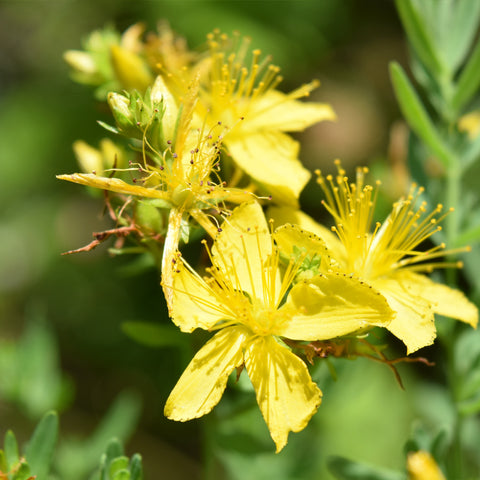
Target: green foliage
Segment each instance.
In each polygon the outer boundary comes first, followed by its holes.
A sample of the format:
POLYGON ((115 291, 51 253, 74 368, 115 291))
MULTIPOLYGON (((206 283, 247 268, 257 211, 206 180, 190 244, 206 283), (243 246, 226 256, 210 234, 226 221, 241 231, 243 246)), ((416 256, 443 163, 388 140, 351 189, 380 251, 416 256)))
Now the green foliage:
POLYGON ((396 95, 403 113, 407 121, 412 129, 438 157, 438 158, 447 169, 455 159, 453 154, 445 144, 440 134, 436 129, 431 120, 426 110, 401 66, 394 62, 389 66, 396 95))
POLYGON ((50 329, 44 321, 32 319, 27 325, 21 338, 16 342, 9 342, 0 340, 0 394, 4 399, 17 404, 33 419, 39 419, 48 409, 62 409, 70 402, 73 394, 73 386, 70 380, 63 375, 58 360, 58 348, 54 337, 50 329))
POLYGON ((143 473, 142 460, 140 454, 134 454, 130 460, 125 456, 120 442, 116 438, 112 438, 108 444, 105 452, 101 457, 99 470, 90 480, 143 480, 143 473))
POLYGON ((363 464, 359 463, 340 457, 331 457, 328 462, 328 467, 337 480, 407 480, 406 474, 363 464))
POLYGON ((65 438, 59 447, 57 454, 55 465, 61 477, 70 480, 83 479, 90 472, 91 472, 97 463, 99 454, 110 439, 114 437, 124 441, 132 434, 137 424, 141 403, 137 395, 130 392, 123 392, 117 398, 103 418, 93 433, 87 439, 81 440, 70 438, 65 438))
POLYGON ((11 480, 46 480, 48 479, 57 440, 58 432, 58 415, 54 412, 48 412, 40 421, 32 435, 28 443, 23 456, 19 456, 19 450, 15 436, 12 431, 7 431, 4 442, 4 450, 0 452, 0 474, 6 474, 6 479, 11 480))

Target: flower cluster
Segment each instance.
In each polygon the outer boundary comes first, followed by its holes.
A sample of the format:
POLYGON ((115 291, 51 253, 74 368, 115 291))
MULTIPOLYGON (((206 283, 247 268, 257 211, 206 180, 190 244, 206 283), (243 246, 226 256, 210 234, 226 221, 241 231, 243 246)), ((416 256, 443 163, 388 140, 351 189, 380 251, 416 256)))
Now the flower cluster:
POLYGON ((366 169, 358 169, 355 183, 350 183, 339 162, 337 176, 316 175, 325 196, 324 205, 335 221, 330 231, 298 210, 298 197, 311 175, 298 161, 299 144, 285 132, 297 132, 319 121, 336 118, 329 105, 299 101, 319 85, 314 81, 286 95, 277 89, 281 79, 278 69, 244 38, 214 32, 207 37, 207 51, 193 52, 165 26, 142 40, 143 28, 137 24, 121 36, 109 31, 94 33, 86 45, 86 51, 65 54, 78 80, 97 85, 97 94, 108 101, 116 125, 105 128, 128 139, 130 150, 104 140, 100 152, 79 141, 74 148, 84 172, 58 178, 109 192, 108 207, 121 228, 108 234, 136 233, 135 242, 157 256, 170 318, 184 333, 203 328, 214 335, 195 355, 168 398, 164 415, 183 422, 207 414, 220 401, 231 373, 245 370, 255 390, 256 398, 278 452, 286 445, 289 432, 303 430, 321 403, 322 391, 312 380, 305 362, 328 356, 384 356, 368 343, 368 332, 377 327, 388 329, 405 343, 409 354, 433 342, 435 336, 434 313, 450 316, 476 327, 478 310, 458 291, 430 280, 424 273, 451 263, 438 263, 438 257, 453 254, 442 244, 421 249, 437 230, 444 216, 440 205, 429 214, 425 203, 419 203, 422 190, 414 186, 406 197, 396 202, 384 224, 373 221, 378 188, 365 184, 366 169), (206 234, 211 239, 203 240, 211 263, 203 277, 180 255, 181 242, 206 234), (112 197, 118 203, 115 210, 111 205, 112 197), (269 204, 267 218, 262 206, 269 204))

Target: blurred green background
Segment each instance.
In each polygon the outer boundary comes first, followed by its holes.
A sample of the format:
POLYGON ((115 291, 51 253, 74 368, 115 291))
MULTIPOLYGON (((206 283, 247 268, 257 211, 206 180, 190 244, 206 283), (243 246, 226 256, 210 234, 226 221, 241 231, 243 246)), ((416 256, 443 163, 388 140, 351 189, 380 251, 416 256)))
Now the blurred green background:
MULTIPOLYGON (((361 361, 337 363, 338 384, 332 380, 324 364, 317 367, 313 373, 324 393, 324 402, 307 430, 292 435, 284 452, 276 456, 257 408, 252 408, 252 392, 227 396, 209 418, 184 424, 167 421, 162 415, 165 400, 193 352, 189 342, 155 349, 135 342, 122 332, 121 325, 128 321, 168 322, 157 270, 123 257, 109 257, 106 244, 91 252, 61 257, 61 252, 83 246, 91 240, 91 232, 110 228, 101 195, 92 196, 83 188, 56 180, 54 175, 78 170, 71 146, 78 138, 94 145, 107 134, 95 121, 109 121, 108 110, 94 100, 90 88, 73 83, 61 55, 68 49, 80 49, 82 39, 93 30, 111 24, 122 30, 140 20, 152 31, 159 19, 167 19, 174 30, 186 37, 191 47, 202 45, 206 34, 216 27, 228 33, 237 30, 253 39, 252 44, 273 55, 285 78, 280 88, 288 91, 316 77, 323 83, 311 99, 332 103, 340 119, 334 124, 321 123, 302 134, 302 159, 309 168, 331 169, 337 156, 347 167, 372 161, 390 171, 390 185, 401 190, 405 180, 402 125, 396 123, 399 115, 388 76, 387 62, 394 59, 404 62, 406 50, 402 31, 392 2, 345 0, 218 1, 14 0, 0 2, 0 383, 0 436, 11 427, 20 439, 27 439, 37 419, 49 408, 61 408, 61 439, 67 445, 57 466, 60 472, 70 472, 88 448, 80 439, 88 439, 120 393, 125 392, 111 430, 128 438, 127 453, 141 452, 149 478, 201 478, 202 446, 206 431, 217 445, 217 478, 248 478, 329 479, 324 460, 334 454, 389 467, 402 467, 404 460, 402 449, 410 430, 410 422, 422 412, 411 387, 416 382, 412 370, 402 370, 407 391, 401 391, 386 366, 361 361), (245 402, 244 414, 231 418, 228 410, 236 402, 245 402), (260 429, 257 443, 241 442, 251 435, 251 429, 260 429)), ((319 190, 310 186, 301 199, 308 212, 319 208, 319 190)), ((416 375, 436 374, 418 366, 416 375)), ((85 465, 75 471, 85 473, 92 467, 85 465)), ((67 480, 76 479, 74 471, 67 480)))

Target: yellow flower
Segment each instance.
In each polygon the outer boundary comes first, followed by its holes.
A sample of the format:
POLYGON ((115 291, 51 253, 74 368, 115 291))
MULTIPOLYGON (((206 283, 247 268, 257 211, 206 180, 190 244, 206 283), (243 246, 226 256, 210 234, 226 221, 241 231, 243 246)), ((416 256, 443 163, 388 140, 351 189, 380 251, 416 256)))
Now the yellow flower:
POLYGON ((435 282, 421 273, 431 271, 437 267, 447 267, 453 264, 438 262, 438 258, 454 252, 445 250, 444 243, 422 252, 418 247, 440 229, 439 223, 449 212, 442 214, 443 207, 439 205, 427 215, 425 201, 416 206, 423 189, 412 186, 408 196, 395 203, 390 214, 382 225, 378 221, 372 229, 377 192, 376 188, 364 184, 365 167, 357 169, 356 182, 351 184, 337 161, 338 174, 335 179, 330 175, 325 178, 318 172, 318 181, 325 194, 324 206, 334 218, 335 224, 332 229, 336 236, 303 214, 283 209, 272 211, 274 217, 283 221, 296 222, 320 236, 324 240, 337 264, 333 268, 356 275, 380 292, 387 300, 390 306, 396 313, 396 318, 386 327, 404 342, 409 354, 434 342, 436 334, 434 313, 452 317, 476 327, 478 320, 478 310, 460 291, 435 282))
POLYGON ((308 341, 332 338, 360 330, 371 324, 383 325, 392 319, 392 313, 383 298, 355 279, 339 274, 318 275, 309 282, 300 282, 292 287, 292 282, 302 262, 311 251, 307 248, 296 260, 292 259, 282 275, 279 266, 279 252, 273 240, 281 242, 297 230, 287 226, 272 237, 259 203, 253 202, 238 206, 224 223, 209 252, 212 262, 208 278, 203 279, 178 255, 173 280, 170 314, 174 322, 182 331, 190 332, 197 328, 217 332, 195 356, 170 394, 165 407, 165 415, 170 419, 184 421, 199 417, 209 412, 220 400, 231 372, 244 365, 255 390, 258 404, 279 452, 286 444, 289 431, 302 431, 321 403, 321 392, 312 381, 305 364, 286 347, 279 337, 308 341))
MULTIPOLYGON (((166 141, 171 145, 162 153, 146 150, 150 143, 144 139, 143 145, 144 163, 133 165, 127 169, 112 169, 113 172, 129 171, 136 174, 131 184, 119 178, 101 176, 94 173, 88 174, 77 173, 68 175, 58 175, 57 178, 92 187, 127 195, 131 195, 149 200, 153 206, 170 209, 169 219, 164 246, 162 265, 162 275, 165 281, 172 274, 172 258, 178 247, 182 226, 191 216, 213 237, 216 233, 216 228, 203 210, 219 209, 227 199, 238 201, 252 198, 250 194, 236 189, 227 189, 223 183, 216 180, 219 151, 221 139, 220 135, 213 136, 213 130, 206 134, 191 129, 191 122, 196 98, 196 89, 193 85, 181 109, 177 108, 174 98, 170 94, 159 76, 151 95, 154 111, 163 110, 163 133, 174 130, 172 125, 177 125, 175 139, 166 141), (181 110, 178 120, 174 117, 181 110), (145 158, 148 153, 149 161, 145 158)), ((121 106, 125 116, 131 116, 127 99, 123 97, 116 102, 121 106)), ((167 304, 170 300, 170 292, 166 289, 167 304)))
POLYGON ((297 206, 300 193, 310 178, 310 172, 304 168, 298 159, 299 143, 283 132, 292 132, 301 131, 315 123, 324 120, 334 120, 335 114, 328 104, 299 102, 299 98, 308 96, 311 91, 318 86, 318 82, 311 82, 286 95, 275 89, 282 79, 277 66, 269 64, 268 59, 260 62, 261 51, 257 50, 249 51, 249 40, 235 37, 233 43, 226 35, 215 32, 208 36, 210 65, 203 79, 200 98, 204 111, 213 122, 219 121, 229 128, 224 141, 230 155, 238 167, 249 175, 263 190, 272 195, 275 202, 297 206), (248 60, 250 67, 245 66, 248 60))
POLYGON ((422 450, 415 452, 409 452, 407 460, 408 480, 445 480, 445 477, 438 466, 430 453, 422 450))

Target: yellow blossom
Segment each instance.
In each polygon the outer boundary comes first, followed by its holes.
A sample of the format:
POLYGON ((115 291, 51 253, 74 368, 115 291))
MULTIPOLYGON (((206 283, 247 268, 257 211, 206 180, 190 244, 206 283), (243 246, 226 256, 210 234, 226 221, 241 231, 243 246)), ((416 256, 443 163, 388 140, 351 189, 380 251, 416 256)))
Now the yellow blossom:
POLYGON ((404 342, 409 354, 434 342, 436 334, 434 313, 452 317, 476 327, 478 320, 478 310, 460 291, 435 282, 423 274, 437 267, 460 266, 459 262, 454 264, 439 262, 439 258, 455 251, 445 249, 445 245, 441 244, 423 251, 417 247, 441 229, 439 225, 448 212, 442 214, 443 206, 439 204, 431 213, 427 213, 425 202, 418 203, 423 189, 413 185, 408 195, 394 204, 391 212, 383 224, 372 222, 376 202, 377 188, 363 183, 367 168, 357 168, 356 183, 350 183, 341 165, 337 162, 338 174, 335 178, 329 174, 325 179, 318 171, 318 182, 324 191, 326 199, 323 203, 336 222, 332 229, 336 236, 306 216, 287 209, 277 209, 271 213, 283 221, 296 222, 315 233, 324 239, 336 264, 333 268, 356 275, 368 283, 382 294, 396 313, 396 318, 386 327, 404 342))
POLYGON ((409 452, 407 460, 408 480, 445 480, 445 477, 438 466, 430 453, 422 450, 415 452, 409 452))
MULTIPOLYGON (((101 175, 77 173, 66 175, 58 175, 57 178, 92 187, 127 195, 148 199, 153 206, 170 209, 168 225, 164 245, 162 265, 162 275, 165 280, 171 276, 171 258, 178 248, 182 225, 192 217, 213 237, 217 230, 203 210, 219 209, 227 199, 237 202, 251 198, 250 194, 241 190, 226 188, 224 183, 218 180, 218 160, 221 138, 220 134, 215 135, 213 130, 207 133, 190 128, 196 99, 196 89, 193 85, 180 110, 175 104, 175 99, 169 93, 160 76, 151 94, 155 111, 163 110, 162 133, 175 131, 171 125, 177 125, 175 139, 165 141, 168 145, 164 152, 148 151, 149 143, 144 138, 143 163, 132 165, 126 169, 111 169, 112 174, 125 171, 136 174, 131 183, 119 178, 101 175), (177 121, 177 112, 181 112, 177 121)), ((125 115, 131 115, 127 99, 123 97, 122 107, 125 115)), ((170 300, 170 292, 166 289, 167 304, 170 300)))
MULTIPOLYGON (((199 328, 217 332, 197 353, 170 394, 165 407, 165 415, 172 420, 185 421, 207 414, 220 400, 231 372, 244 365, 256 393, 257 402, 279 452, 286 444, 289 432, 302 430, 321 403, 321 392, 311 379, 305 364, 281 341, 281 337, 297 340, 315 340, 328 339, 358 331, 370 325, 384 325, 390 321, 393 314, 382 297, 354 278, 337 273, 318 275, 308 282, 301 281, 292 286, 293 279, 310 249, 296 259, 292 258, 282 275, 279 265, 279 251, 273 240, 281 242, 297 231, 293 228, 285 227, 272 236, 259 203, 251 202, 237 207, 225 221, 209 252, 212 262, 208 278, 202 279, 179 255, 176 260, 172 286, 168 285, 172 292, 170 314, 175 324, 187 333, 199 328)), ((312 242, 318 246, 319 239, 312 242)))
POLYGON ((225 137, 224 144, 236 165, 247 174, 267 193, 272 194, 275 202, 297 206, 299 194, 310 178, 310 172, 304 168, 298 159, 299 143, 285 133, 301 131, 315 123, 324 120, 334 120, 335 114, 328 104, 299 102, 298 98, 307 97, 319 82, 313 82, 287 94, 282 93, 276 89, 282 78, 279 74, 279 67, 269 64, 268 58, 260 61, 261 53, 258 49, 250 52, 248 38, 241 39, 237 36, 232 40, 225 35, 214 32, 207 37, 210 50, 208 60, 210 64, 202 82, 199 105, 213 122, 221 121, 229 130, 225 137))

